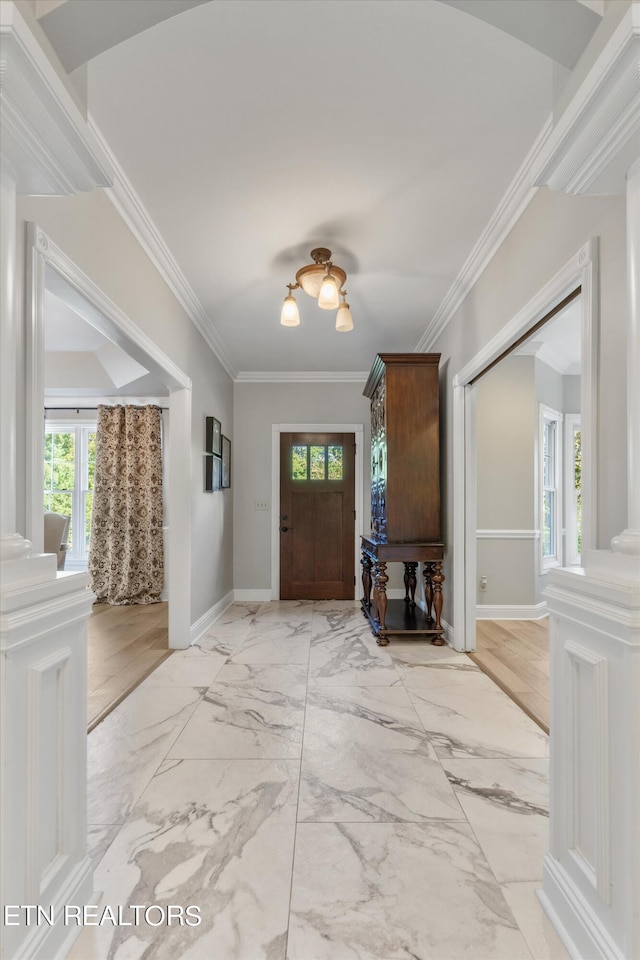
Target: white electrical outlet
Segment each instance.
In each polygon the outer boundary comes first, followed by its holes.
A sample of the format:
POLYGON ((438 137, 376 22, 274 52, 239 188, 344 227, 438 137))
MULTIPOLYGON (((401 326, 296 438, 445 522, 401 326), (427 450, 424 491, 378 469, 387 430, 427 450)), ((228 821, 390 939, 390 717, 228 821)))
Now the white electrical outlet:
POLYGON ((269 500, 255 500, 255 511, 269 511, 269 500))
POLYGON ((480 590, 484 593, 487 589, 487 577, 483 575, 480 579, 480 590))

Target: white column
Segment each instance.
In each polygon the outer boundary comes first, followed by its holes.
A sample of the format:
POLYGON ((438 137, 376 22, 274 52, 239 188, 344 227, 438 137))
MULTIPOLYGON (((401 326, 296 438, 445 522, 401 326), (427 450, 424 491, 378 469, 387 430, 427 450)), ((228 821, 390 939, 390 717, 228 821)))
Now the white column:
MULTIPOLYGON (((64 924, 64 905, 83 905, 92 901, 93 867, 87 852, 86 812, 87 622, 94 595, 89 591, 87 573, 67 573, 46 582, 16 585, 16 589, 3 589, 0 595, 0 824, 2 843, 0 873, 4 904, 15 906, 10 923, 0 925, 0 956, 5 960, 38 960, 64 957, 80 928, 64 924), (40 905, 55 922, 39 924, 29 921, 24 905, 40 905)), ((20 564, 29 568, 34 561, 30 558, 20 564)))
POLYGON ((0 382, 0 460, 2 464, 2 474, 0 486, 0 561, 15 560, 29 555, 31 544, 16 532, 16 489, 17 469, 16 456, 17 328, 19 320, 16 309, 16 184, 13 169, 3 156, 0 166, 2 216, 0 220, 0 353, 2 357, 2 376, 0 382))
POLYGON ((628 527, 611 541, 613 551, 620 554, 640 556, 640 159, 636 159, 627 175, 627 267, 628 303, 627 334, 627 439, 628 527))

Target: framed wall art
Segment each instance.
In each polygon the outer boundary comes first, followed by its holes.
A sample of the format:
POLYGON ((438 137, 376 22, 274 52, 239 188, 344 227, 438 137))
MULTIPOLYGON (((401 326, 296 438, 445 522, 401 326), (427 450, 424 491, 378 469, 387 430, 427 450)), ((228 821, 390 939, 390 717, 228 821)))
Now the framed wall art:
POLYGON ((221 476, 221 487, 224 489, 230 488, 231 484, 231 444, 229 438, 222 436, 221 476))
POLYGON ((222 462, 221 457, 210 454, 205 454, 205 492, 211 492, 221 490, 222 462))
POLYGON ((205 416, 205 449, 206 453, 221 456, 222 450, 221 444, 222 444, 221 423, 216 417, 205 416))

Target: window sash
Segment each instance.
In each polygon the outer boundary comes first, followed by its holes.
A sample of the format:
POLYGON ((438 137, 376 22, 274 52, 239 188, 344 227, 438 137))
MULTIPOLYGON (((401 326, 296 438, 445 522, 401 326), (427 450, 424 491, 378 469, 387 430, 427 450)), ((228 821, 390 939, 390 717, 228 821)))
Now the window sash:
POLYGON ((562 477, 561 473, 562 457, 561 441, 563 414, 543 404, 540 404, 539 421, 539 506, 540 548, 540 571, 543 575, 550 567, 562 565, 563 560, 562 521, 562 477))
MULTIPOLYGON (((44 436, 53 435, 52 455, 49 459, 43 456, 45 467, 44 507, 48 510, 52 495, 59 493, 70 495, 70 508, 71 520, 69 537, 70 541, 66 559, 72 563, 87 564, 89 548, 89 532, 87 520, 88 498, 92 497, 93 491, 89 478, 90 444, 91 436, 96 434, 96 422, 85 424, 57 421, 45 423, 44 436), (74 438, 73 485, 70 489, 59 489, 54 486, 53 465, 56 460, 55 455, 56 449, 55 434, 71 434, 74 438), (47 464, 51 464, 51 471, 47 471, 47 464), (50 473, 50 482, 46 479, 50 473)), ((70 465, 72 461, 63 461, 70 465)))

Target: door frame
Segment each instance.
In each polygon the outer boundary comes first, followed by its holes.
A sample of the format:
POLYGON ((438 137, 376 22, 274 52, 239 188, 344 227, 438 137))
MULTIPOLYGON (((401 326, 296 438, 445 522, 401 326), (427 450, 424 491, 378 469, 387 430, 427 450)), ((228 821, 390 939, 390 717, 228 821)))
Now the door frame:
POLYGON ((280 600, 280 433, 354 433, 356 443, 354 489, 355 498, 354 549, 354 600, 357 596, 360 549, 360 538, 364 532, 363 524, 364 424, 290 423, 272 424, 272 431, 271 536, 271 600, 280 600))
MULTIPOLYGON (((34 552, 40 552, 43 546, 42 503, 43 474, 44 348, 44 320, 45 270, 50 267, 71 289, 74 297, 73 308, 91 325, 117 344, 161 379, 169 389, 170 422, 168 452, 167 506, 169 515, 168 544, 172 570, 181 572, 168 578, 169 619, 168 624, 169 644, 170 648, 187 648, 191 641, 191 513, 190 506, 191 436, 191 380, 34 222, 27 223, 26 253, 26 315, 27 339, 26 433, 27 437, 26 462, 26 515, 27 535, 33 544, 34 552)), ((95 402, 95 398, 84 398, 86 402, 95 402)))
POLYGON ((583 552, 597 547, 597 423, 599 304, 598 281, 598 237, 593 237, 586 242, 573 257, 483 349, 453 377, 453 646, 458 651, 474 651, 476 646, 477 514, 476 439, 476 380, 536 326, 540 321, 577 288, 581 286, 581 410, 582 432, 582 540, 583 552))

